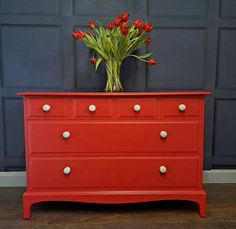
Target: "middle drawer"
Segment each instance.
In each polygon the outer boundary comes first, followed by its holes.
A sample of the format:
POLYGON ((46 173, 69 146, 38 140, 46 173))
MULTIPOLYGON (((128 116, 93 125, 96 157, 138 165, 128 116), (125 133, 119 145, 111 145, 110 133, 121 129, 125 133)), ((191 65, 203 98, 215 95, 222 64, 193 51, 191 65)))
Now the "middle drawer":
POLYGON ((158 122, 96 122, 92 123, 80 122, 56 122, 34 121, 30 121, 28 127, 29 138, 28 140, 30 153, 40 153, 44 152, 49 153, 57 152, 66 153, 70 152, 77 153, 128 153, 132 154, 137 153, 174 152, 197 152, 199 149, 199 132, 200 124, 198 121, 188 122, 164 122, 166 123, 158 122))

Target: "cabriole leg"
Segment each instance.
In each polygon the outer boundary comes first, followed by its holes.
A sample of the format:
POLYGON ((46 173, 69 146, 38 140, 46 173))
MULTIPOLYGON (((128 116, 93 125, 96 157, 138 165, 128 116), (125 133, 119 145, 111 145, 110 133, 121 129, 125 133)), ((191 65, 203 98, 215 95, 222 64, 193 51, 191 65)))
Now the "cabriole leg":
POLYGON ((27 198, 23 197, 23 218, 25 219, 29 219, 31 215, 31 205, 32 205, 31 201, 27 198))
POLYGON ((198 201, 199 213, 200 217, 206 217, 206 198, 204 197, 205 198, 200 198, 202 199, 198 201))

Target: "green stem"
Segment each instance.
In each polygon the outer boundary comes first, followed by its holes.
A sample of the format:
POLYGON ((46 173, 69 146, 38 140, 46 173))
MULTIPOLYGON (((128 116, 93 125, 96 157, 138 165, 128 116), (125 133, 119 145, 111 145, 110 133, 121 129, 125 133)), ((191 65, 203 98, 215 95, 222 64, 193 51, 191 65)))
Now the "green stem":
POLYGON ((110 92, 116 92, 123 91, 123 88, 120 81, 120 72, 121 62, 119 62, 115 59, 112 59, 105 61, 107 76, 107 81, 105 91, 110 92))

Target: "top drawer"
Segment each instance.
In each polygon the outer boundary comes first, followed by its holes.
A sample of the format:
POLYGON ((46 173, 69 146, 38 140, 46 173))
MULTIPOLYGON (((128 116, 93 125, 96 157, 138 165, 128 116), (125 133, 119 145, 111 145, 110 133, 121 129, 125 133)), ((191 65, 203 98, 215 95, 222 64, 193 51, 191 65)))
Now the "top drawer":
POLYGON ((120 119, 121 118, 153 118, 156 116, 157 110, 157 106, 156 99, 140 98, 131 98, 129 99, 120 99, 119 102, 119 111, 118 111, 120 119))
POLYGON ((28 116, 29 118, 40 117, 44 117, 48 118, 52 117, 53 118, 57 117, 59 118, 68 116, 67 115, 68 111, 67 104, 67 100, 63 98, 57 97, 29 97, 27 100, 28 116))
POLYGON ((91 99, 87 98, 78 98, 80 99, 76 99, 75 113, 77 118, 85 119, 104 118, 108 118, 112 116, 112 100, 110 99, 103 99, 95 98, 91 99))
POLYGON ((198 118, 202 115, 203 107, 202 109, 203 103, 200 97, 172 96, 161 96, 153 98, 145 98, 141 97, 129 98, 121 98, 117 99, 109 98, 95 98, 83 97, 83 98, 55 96, 43 96, 37 97, 31 96, 26 99, 27 117, 30 118, 64 118, 89 119, 108 119, 112 118, 119 119, 152 119, 175 118, 187 117, 198 118))
POLYGON ((201 112, 201 102, 200 98, 187 97, 181 96, 177 96, 179 97, 165 97, 160 100, 160 113, 162 118, 175 117, 196 117, 200 116, 201 112))

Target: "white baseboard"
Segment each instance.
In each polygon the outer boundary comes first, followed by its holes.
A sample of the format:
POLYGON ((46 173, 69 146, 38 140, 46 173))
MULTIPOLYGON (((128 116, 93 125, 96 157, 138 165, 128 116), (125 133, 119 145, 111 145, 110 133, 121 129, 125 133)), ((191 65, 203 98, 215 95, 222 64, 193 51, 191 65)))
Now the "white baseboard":
POLYGON ((0 187, 25 187, 26 185, 26 177, 25 172, 0 172, 0 187))
MULTIPOLYGON (((236 170, 207 170, 205 171, 204 172, 204 177, 203 182, 206 183, 236 183, 236 170)), ((25 172, 0 172, 0 187, 25 187, 26 185, 25 172)))
POLYGON ((204 173, 203 182, 206 183, 236 183, 236 170, 218 170, 214 169, 216 170, 205 170, 204 173))

